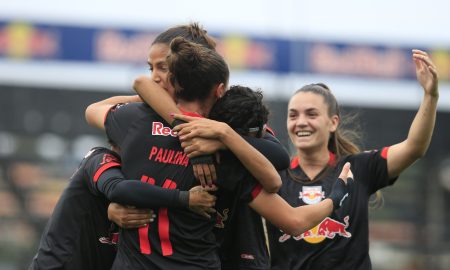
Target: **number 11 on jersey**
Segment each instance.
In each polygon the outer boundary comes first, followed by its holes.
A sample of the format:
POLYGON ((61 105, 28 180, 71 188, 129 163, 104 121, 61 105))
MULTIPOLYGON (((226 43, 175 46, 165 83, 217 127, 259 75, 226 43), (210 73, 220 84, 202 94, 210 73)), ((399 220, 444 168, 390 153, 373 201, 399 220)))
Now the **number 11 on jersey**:
MULTIPOLYGON (((161 246, 163 256, 168 256, 173 254, 172 244, 171 244, 169 236, 169 225, 168 208, 160 208, 157 215, 158 223, 158 230, 161 246)), ((138 229, 140 248, 141 254, 151 254, 151 249, 149 235, 148 233, 149 229, 149 225, 138 229)), ((176 187, 176 183, 170 179, 166 179, 163 184, 162 188, 175 189, 176 187)), ((144 175, 141 177, 141 181, 154 185, 155 183, 155 179, 144 175)))

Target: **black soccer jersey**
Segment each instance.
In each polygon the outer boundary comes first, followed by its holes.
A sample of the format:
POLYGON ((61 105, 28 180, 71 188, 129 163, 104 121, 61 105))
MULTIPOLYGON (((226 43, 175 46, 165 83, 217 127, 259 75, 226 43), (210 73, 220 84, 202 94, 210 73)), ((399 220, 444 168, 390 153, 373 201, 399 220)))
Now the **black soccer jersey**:
POLYGON ((298 236, 292 236, 284 233, 273 226, 269 225, 269 234, 272 263, 272 269, 300 269, 304 270, 313 269, 355 269, 363 270, 372 269, 369 255, 368 230, 368 203, 370 195, 383 187, 393 184, 395 180, 388 177, 386 160, 387 147, 380 151, 371 151, 347 156, 336 162, 333 154, 330 153, 329 166, 322 171, 312 182, 300 168, 297 157, 292 160, 290 169, 282 172, 283 185, 279 193, 291 206, 295 207, 308 204, 316 204, 328 196, 345 162, 350 162, 355 181, 354 191, 351 197, 341 207, 315 227, 298 236))
MULTIPOLYGON (((268 249, 266 242, 265 228, 263 224, 261 216, 248 206, 248 201, 242 200, 238 200, 235 215, 230 223, 230 227, 220 248, 220 254, 222 265, 222 270, 266 270, 270 269, 270 261, 268 249)), ((283 170, 288 168, 289 163, 283 161, 283 155, 279 156, 280 163, 276 169, 283 170)), ((272 130, 271 133, 265 133, 265 139, 277 144, 280 142, 274 136, 272 130)), ((257 196, 255 192, 253 198, 257 196)))
MULTIPOLYGON (((122 170, 127 178, 140 179, 148 183, 171 189, 187 190, 198 184, 194 177, 192 167, 187 156, 185 155, 178 139, 169 126, 156 112, 147 105, 142 103, 132 103, 114 107, 107 115, 105 125, 108 137, 120 147, 123 164, 122 170)), ((146 227, 135 230, 121 230, 118 253, 112 269, 220 269, 220 263, 217 252, 217 243, 213 231, 213 226, 217 223, 217 219, 208 220, 190 211, 176 209, 158 208, 156 221, 146 227)), ((244 197, 246 192, 251 192, 251 188, 233 184, 228 176, 223 177, 220 172, 217 183, 219 187, 217 207, 220 215, 231 214, 234 205, 230 195, 244 197)))
POLYGON ((77 170, 71 178, 70 182, 63 192, 44 231, 38 251, 29 269, 96 269, 110 269, 116 252, 113 238, 110 234, 111 224, 107 217, 107 207, 109 203, 97 190, 95 183, 107 169, 120 166, 119 160, 115 153, 105 148, 94 148, 85 157, 77 170))
MULTIPOLYGON (((222 182, 221 187, 217 192, 218 199, 216 203, 216 221, 214 231, 218 244, 221 245, 221 251, 230 251, 231 245, 229 244, 234 243, 236 229, 239 221, 238 217, 241 211, 240 207, 245 206, 257 196, 263 187, 253 179, 251 175, 238 160, 238 159, 229 152, 221 152, 221 164, 218 168, 218 176, 222 182)), ((221 259, 223 260, 222 256, 225 253, 221 252, 221 259)))
POLYGON ((232 228, 221 247, 220 251, 222 263, 222 270, 266 270, 270 269, 270 261, 266 242, 266 238, 262 221, 262 217, 248 206, 249 203, 241 202, 238 204, 236 216, 231 225, 232 228))

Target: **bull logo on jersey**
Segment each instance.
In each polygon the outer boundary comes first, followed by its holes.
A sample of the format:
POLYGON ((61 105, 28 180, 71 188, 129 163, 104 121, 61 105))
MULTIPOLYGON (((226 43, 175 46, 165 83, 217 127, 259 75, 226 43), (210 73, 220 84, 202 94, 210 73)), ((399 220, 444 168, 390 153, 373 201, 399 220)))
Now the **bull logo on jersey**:
POLYGON ((218 212, 217 211, 215 227, 223 229, 225 226, 224 222, 228 219, 228 217, 229 209, 224 209, 222 213, 218 212))
POLYGON ((105 244, 112 245, 116 245, 118 242, 119 237, 119 233, 110 233, 112 234, 108 237, 101 237, 98 239, 100 243, 105 244))
POLYGON ((280 243, 287 241, 291 237, 296 241, 303 240, 311 244, 317 244, 327 239, 333 239, 337 236, 349 238, 353 235, 346 229, 349 227, 349 216, 346 216, 342 222, 333 219, 329 217, 325 218, 320 224, 309 230, 305 232, 300 235, 292 237, 292 235, 284 234, 278 238, 280 243))
POLYGON ((104 154, 103 157, 102 162, 99 164, 102 165, 109 163, 114 162, 118 163, 119 162, 118 158, 111 154, 104 154))
POLYGON ((322 186, 303 186, 301 192, 299 192, 299 197, 304 203, 309 204, 314 204, 318 203, 323 199, 325 198, 325 194, 322 190, 322 186))
POLYGON ((110 109, 111 112, 113 112, 122 107, 125 105, 130 104, 128 103, 120 103, 118 104, 117 104, 110 109))

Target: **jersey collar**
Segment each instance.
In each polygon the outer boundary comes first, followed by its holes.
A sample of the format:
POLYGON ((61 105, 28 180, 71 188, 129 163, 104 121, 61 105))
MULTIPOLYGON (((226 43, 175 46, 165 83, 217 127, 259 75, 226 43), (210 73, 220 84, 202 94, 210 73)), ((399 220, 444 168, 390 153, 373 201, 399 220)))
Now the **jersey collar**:
MULTIPOLYGON (((335 166, 336 164, 336 155, 333 153, 329 151, 329 159, 327 165, 331 166, 335 166)), ((294 169, 298 167, 299 167, 299 160, 298 156, 296 156, 291 160, 290 169, 294 169)))
POLYGON ((205 117, 199 114, 194 112, 190 112, 186 111, 180 107, 179 108, 179 109, 183 115, 194 117, 198 117, 203 118, 205 117))

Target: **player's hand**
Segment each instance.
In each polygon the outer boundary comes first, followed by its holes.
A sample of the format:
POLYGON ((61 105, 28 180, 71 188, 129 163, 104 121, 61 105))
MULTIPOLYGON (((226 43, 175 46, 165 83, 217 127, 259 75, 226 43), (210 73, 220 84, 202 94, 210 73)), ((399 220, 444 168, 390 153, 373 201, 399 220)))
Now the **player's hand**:
POLYGON ((333 209, 335 210, 342 206, 344 202, 351 194, 352 189, 353 185, 353 175, 350 169, 350 164, 348 161, 344 166, 339 177, 335 182, 333 185, 332 190, 328 197, 329 198, 333 201, 333 209))
POLYGON ((206 187, 207 186, 212 187, 214 182, 217 180, 217 176, 216 169, 214 164, 193 164, 193 170, 195 178, 199 181, 202 187, 206 187))
POLYGON ((131 229, 136 228, 143 227, 147 225, 154 220, 155 216, 152 209, 140 209, 129 207, 124 206, 116 203, 110 203, 108 207, 108 219, 116 224, 120 227, 126 229, 131 229))
MULTIPOLYGON (((212 154, 221 149, 226 149, 222 142, 214 139, 208 139, 197 137, 192 139, 186 140, 181 143, 181 145, 187 155, 190 159, 201 156, 206 155, 212 154)), ((193 164, 193 169, 196 179, 198 179, 202 186, 211 185, 217 180, 217 176, 216 169, 214 164, 205 164, 202 163, 198 164, 193 164)))
POLYGON ((419 50, 416 49, 412 50, 413 55, 412 56, 415 64, 416 72, 417 79, 427 94, 437 97, 439 95, 438 88, 438 79, 437 70, 435 65, 429 56, 426 52, 419 50))
POLYGON ((190 210, 194 212, 207 218, 211 218, 210 214, 217 211, 213 208, 217 198, 209 193, 217 190, 217 186, 208 187, 196 186, 189 190, 189 206, 190 210))
POLYGON ((196 137, 191 139, 182 141, 181 145, 188 157, 190 158, 203 155, 211 154, 217 152, 217 151, 226 149, 226 147, 221 141, 214 139, 209 139, 198 137, 196 137))
POLYGON ((187 123, 177 125, 172 131, 176 132, 181 142, 197 137, 200 137, 212 139, 220 139, 223 135, 230 127, 225 123, 205 118, 192 117, 179 114, 174 114, 173 117, 180 120, 186 121, 187 123))

